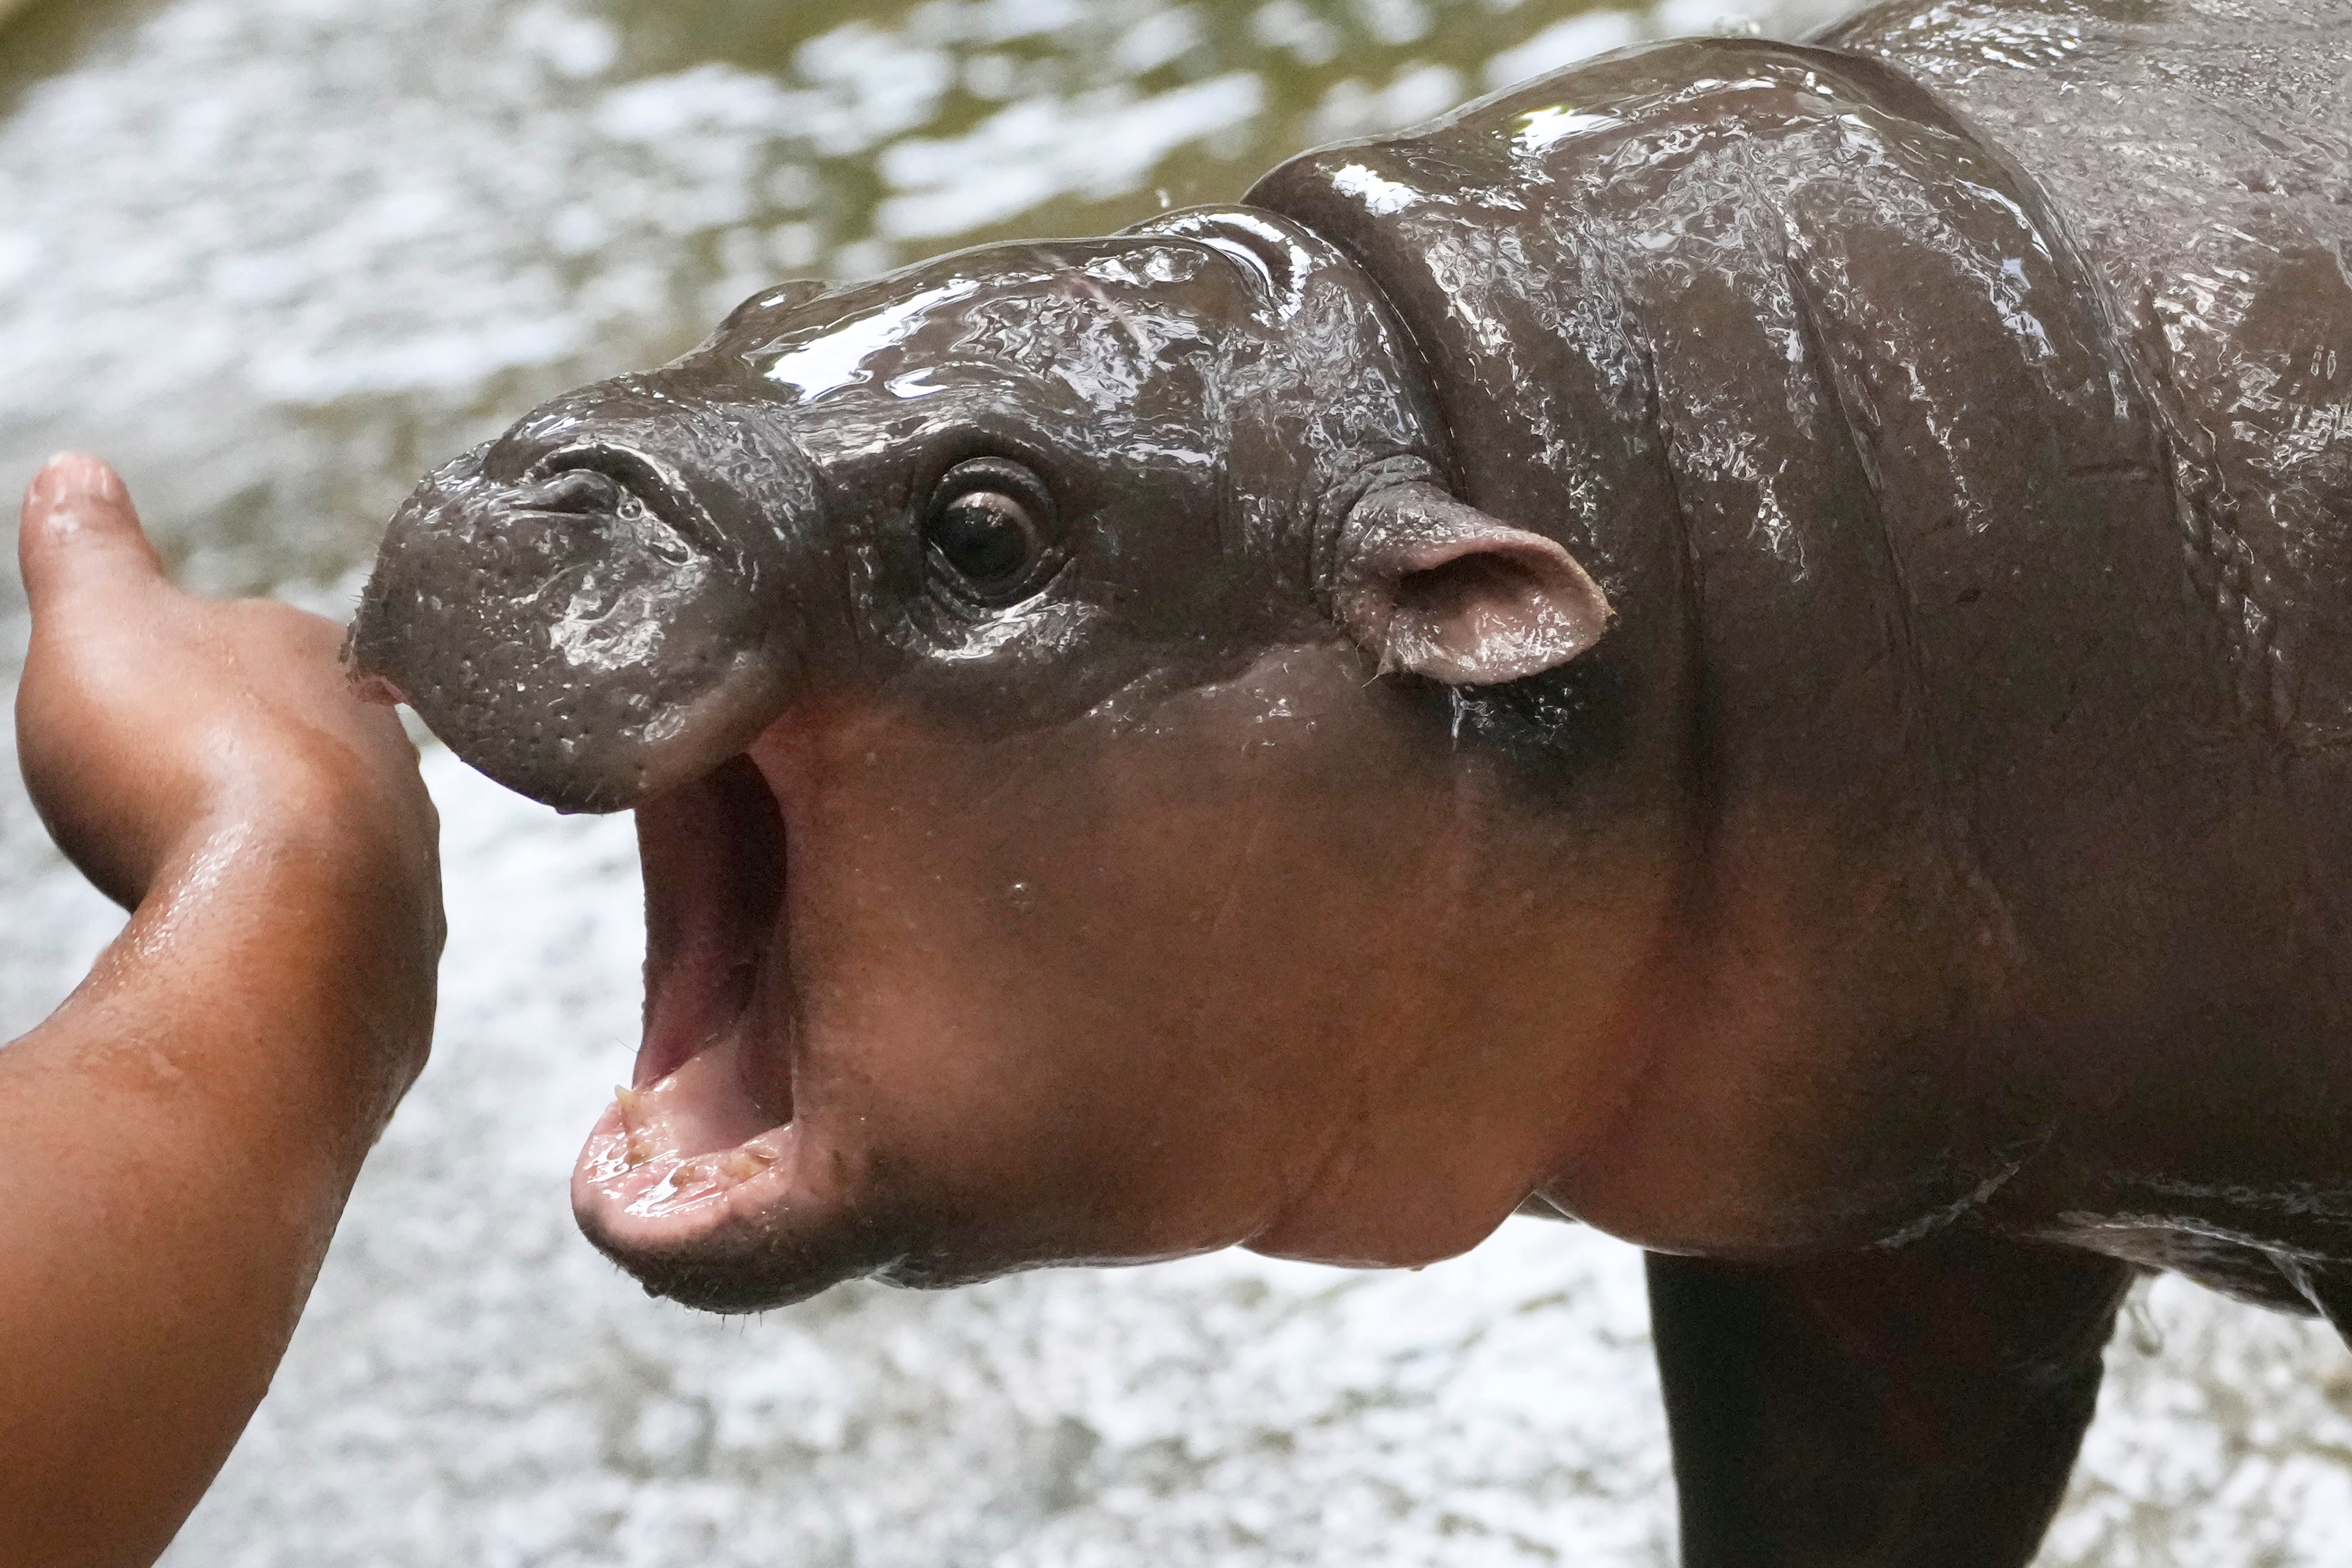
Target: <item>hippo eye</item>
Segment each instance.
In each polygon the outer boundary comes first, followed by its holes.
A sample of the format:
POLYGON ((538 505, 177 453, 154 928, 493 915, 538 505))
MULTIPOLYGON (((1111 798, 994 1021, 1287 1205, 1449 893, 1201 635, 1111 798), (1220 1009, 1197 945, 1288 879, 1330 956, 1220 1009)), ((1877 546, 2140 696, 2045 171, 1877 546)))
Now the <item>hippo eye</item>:
POLYGON ((992 607, 1011 603, 1035 591, 1059 564, 1052 499, 1035 475, 1021 465, 999 458, 982 458, 961 464, 945 475, 933 495, 924 530, 931 556, 951 574, 950 585, 961 596, 992 607))

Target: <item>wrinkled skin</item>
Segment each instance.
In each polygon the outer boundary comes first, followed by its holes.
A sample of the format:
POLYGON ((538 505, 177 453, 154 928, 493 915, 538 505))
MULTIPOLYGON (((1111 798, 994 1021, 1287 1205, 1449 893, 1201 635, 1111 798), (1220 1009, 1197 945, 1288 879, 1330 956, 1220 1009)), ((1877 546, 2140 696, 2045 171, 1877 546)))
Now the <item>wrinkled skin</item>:
POLYGON ((1158 1258, 1225 1245, 1348 1262, 1412 1265, 1470 1247, 1516 1206, 1580 1217, 1647 1246, 1691 1563, 2025 1563, 2053 1506, 2097 1388, 2098 1350, 2133 1267, 2172 1267, 2252 1300, 2338 1317, 2352 1247, 2343 737, 2352 714, 2352 286, 2347 16, 2281 3, 2221 17, 2162 6, 1888 6, 1809 47, 1713 40, 1622 52, 1398 137, 1305 154, 1228 209, 1173 215, 1109 238, 982 248, 832 292, 793 284, 750 301, 683 361, 571 395, 430 479, 395 521, 352 640, 355 667, 490 774, 566 809, 637 809, 648 879, 648 1016, 636 1083, 595 1129, 574 1184, 587 1233, 658 1291, 727 1310, 785 1301, 856 1274, 940 1284, 1039 1262, 1158 1258))

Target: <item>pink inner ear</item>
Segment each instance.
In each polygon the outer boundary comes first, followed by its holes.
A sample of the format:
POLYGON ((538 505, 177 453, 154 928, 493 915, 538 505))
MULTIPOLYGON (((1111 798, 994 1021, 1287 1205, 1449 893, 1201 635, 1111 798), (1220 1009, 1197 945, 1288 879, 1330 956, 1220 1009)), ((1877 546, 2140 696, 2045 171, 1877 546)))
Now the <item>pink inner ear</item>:
POLYGON ((1576 658, 1599 639, 1611 613, 1604 596, 1565 549, 1540 536, 1496 526, 1441 540, 1423 540, 1398 552, 1407 569, 1395 582, 1389 646, 1399 661, 1429 676, 1455 684, 1490 684, 1524 678, 1576 658))
POLYGON ((1456 658, 1475 658, 1484 645, 1495 640, 1530 641, 1541 635, 1546 594, 1538 573, 1506 552, 1490 550, 1458 551, 1435 564, 1411 570, 1399 581, 1395 593, 1398 614, 1408 616, 1431 646, 1456 658))
POLYGON ((1489 525, 1482 529, 1454 528, 1439 534, 1424 533, 1398 541, 1390 562, 1400 578, 1436 574, 1470 558, 1528 553, 1526 542, 1547 542, 1481 518, 1489 525))
POLYGON ((1517 680, 1575 658, 1600 639, 1612 614, 1605 595, 1564 546, 1541 534, 1510 526, 1422 482, 1381 490, 1360 504, 1350 519, 1361 527, 1348 581, 1334 607, 1364 646, 1379 653, 1382 670, 1401 668, 1452 685, 1481 685, 1517 680))

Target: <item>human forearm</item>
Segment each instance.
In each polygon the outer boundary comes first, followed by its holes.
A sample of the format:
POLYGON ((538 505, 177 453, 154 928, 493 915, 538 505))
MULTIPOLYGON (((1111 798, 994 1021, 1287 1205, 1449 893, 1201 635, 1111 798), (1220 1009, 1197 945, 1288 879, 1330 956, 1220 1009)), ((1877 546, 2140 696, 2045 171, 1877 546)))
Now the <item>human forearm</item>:
POLYGON ((0 1097, 9 1133, 0 1143, 0 1342, 15 1348, 0 1363, 0 1563, 48 1565, 147 1563, 162 1549, 221 1463, 264 1392, 309 1290, 361 1160, 422 1057, 430 1026, 435 925, 397 847, 256 841, 250 826, 228 825, 200 840, 149 897, 81 989, 42 1027, 0 1053, 0 1097))
POLYGON ((354 700, 336 666, 336 628, 279 604, 208 604, 166 581, 116 477, 91 458, 51 463, 27 495, 20 546, 35 630, 17 702, 19 757, 34 801, 63 849, 134 917, 73 996, 43 1026, 0 1053, 0 1565, 28 1568, 147 1563, 160 1552, 236 1440, 283 1352, 362 1157, 425 1058, 441 931, 434 813, 394 717, 354 700))

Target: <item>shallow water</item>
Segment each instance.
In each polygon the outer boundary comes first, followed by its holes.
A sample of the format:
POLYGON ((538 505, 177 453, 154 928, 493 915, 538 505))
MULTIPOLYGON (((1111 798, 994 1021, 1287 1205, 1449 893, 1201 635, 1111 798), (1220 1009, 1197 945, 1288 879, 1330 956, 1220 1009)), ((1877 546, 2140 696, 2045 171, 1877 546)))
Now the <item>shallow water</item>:
MULTIPOLYGON (((341 607, 383 516, 418 472, 564 384, 677 353, 744 293, 788 273, 856 275, 980 237, 1104 228, 1170 204, 1229 197, 1289 150, 1429 114, 1488 86, 1634 37, 1717 26, 1714 0, 1578 15, 1549 5, 973 0, 863 7, 729 0, 40 0, 0 27, 0 476, 68 441, 115 456, 190 576, 341 607)), ((1044 1272, 938 1296, 853 1287, 751 1321, 703 1318, 643 1298, 572 1231, 563 1190, 573 1149, 632 1051, 641 937, 627 822, 557 818, 432 755, 427 770, 446 817, 452 933, 436 1058, 371 1163, 272 1396, 168 1562, 210 1565, 1666 1563, 1672 1500, 1634 1252, 1582 1231, 1517 1221, 1468 1258, 1412 1275, 1356 1275, 1229 1256, 1142 1270, 1044 1272)), ((2168 1281, 2137 1308, 2048 1563, 2231 1568, 2338 1562, 2352 1533, 2352 1362, 2323 1331, 2222 1303, 2168 1281)), ((0 798, 0 1026, 19 1030, 56 1001, 117 921, 47 850, 21 795, 0 798)), ((1821 19, 1786 8, 1748 19, 1786 32, 1821 19)))

